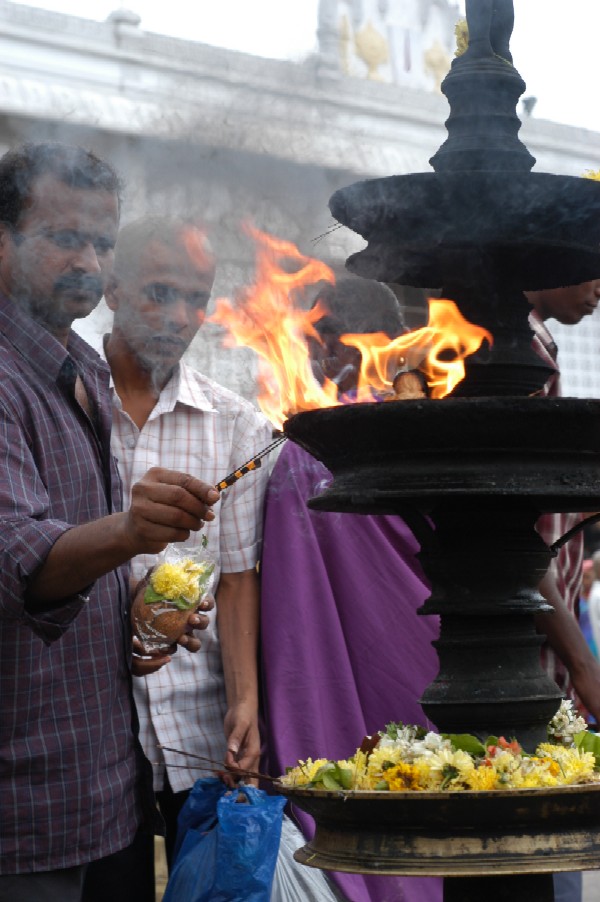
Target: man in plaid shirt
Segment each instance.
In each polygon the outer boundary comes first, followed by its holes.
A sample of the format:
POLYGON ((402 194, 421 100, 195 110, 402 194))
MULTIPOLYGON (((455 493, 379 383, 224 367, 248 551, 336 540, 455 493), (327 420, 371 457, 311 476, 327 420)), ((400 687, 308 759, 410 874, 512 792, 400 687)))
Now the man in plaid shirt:
MULTIPOLYGON (((203 322, 215 275, 215 261, 202 228, 194 224, 154 217, 125 225, 117 242, 114 272, 106 293, 107 304, 114 312, 114 325, 103 345, 112 374, 113 408, 112 449, 118 461, 127 507, 131 486, 149 466, 158 465, 194 473, 214 485, 272 442, 272 426, 252 405, 180 360, 203 322)), ((170 862, 179 811, 196 779, 226 765, 243 772, 257 770, 259 759, 257 647, 259 616, 257 566, 267 469, 259 467, 225 490, 204 533, 208 553, 216 560, 215 605, 198 654, 177 653, 170 662, 168 657, 137 662, 142 678, 133 682, 142 744, 154 770, 154 785, 167 826, 167 855, 170 862)), ((156 559, 144 554, 132 562, 132 578, 141 579, 156 559)), ((202 537, 196 535, 191 542, 199 545, 202 537)))
MULTIPOLYGON (((110 450, 109 369, 71 329, 73 320, 87 315, 99 301, 112 265, 119 215, 119 183, 113 169, 86 150, 58 144, 31 144, 10 152, 0 159, 0 898, 4 902, 80 902, 88 863, 129 846, 143 821, 152 829, 153 797, 145 787, 146 763, 134 731, 135 717, 130 680, 131 646, 126 562, 140 552, 159 552, 167 543, 184 539, 214 516, 209 506, 219 500, 216 490, 186 474, 157 469, 144 474, 133 489, 130 511, 122 513, 119 477, 110 450)), ((124 884, 119 898, 135 899, 124 884)), ((129 889, 139 880, 131 874, 129 889)))

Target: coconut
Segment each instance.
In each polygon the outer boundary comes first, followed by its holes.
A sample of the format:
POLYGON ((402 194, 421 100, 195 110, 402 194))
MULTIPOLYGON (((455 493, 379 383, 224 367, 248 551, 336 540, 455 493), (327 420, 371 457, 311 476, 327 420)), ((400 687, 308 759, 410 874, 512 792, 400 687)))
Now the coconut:
POLYGON ((162 599, 148 604, 144 599, 144 591, 137 593, 131 609, 132 626, 135 634, 141 643, 144 653, 149 654, 159 652, 173 652, 176 641, 187 629, 188 618, 196 606, 182 610, 173 601, 162 599))

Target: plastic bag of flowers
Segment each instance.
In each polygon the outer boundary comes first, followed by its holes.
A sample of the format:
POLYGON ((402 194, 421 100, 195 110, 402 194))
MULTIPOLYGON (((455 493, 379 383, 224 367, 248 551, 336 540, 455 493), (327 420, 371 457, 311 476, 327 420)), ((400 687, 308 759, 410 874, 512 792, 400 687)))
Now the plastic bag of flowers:
POLYGON ((168 545, 158 558, 157 562, 138 586, 131 610, 132 626, 146 654, 169 651, 180 635, 185 632, 190 614, 201 609, 212 588, 214 579, 215 561, 207 551, 205 537, 200 547, 174 544, 168 545))

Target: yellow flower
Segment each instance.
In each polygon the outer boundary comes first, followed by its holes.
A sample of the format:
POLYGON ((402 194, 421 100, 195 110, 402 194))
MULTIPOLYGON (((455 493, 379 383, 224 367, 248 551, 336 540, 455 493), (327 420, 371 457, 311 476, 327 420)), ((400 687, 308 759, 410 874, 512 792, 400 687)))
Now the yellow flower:
POLYGON ((150 577, 151 584, 155 592, 165 598, 173 600, 183 595, 183 593, 188 586, 188 576, 182 567, 178 564, 164 563, 157 567, 150 577))
POLYGON ((586 779, 593 774, 595 766, 595 756, 591 753, 575 748, 568 748, 543 742, 537 749, 537 754, 551 759, 554 764, 558 766, 560 772, 559 781, 560 785, 566 785, 586 779))
POLYGON ((388 785, 390 791, 422 790, 426 787, 421 783, 422 772, 414 765, 401 762, 386 771, 384 778, 388 785))
POLYGON ((378 746, 371 753, 367 762, 367 774, 370 781, 374 785, 385 778, 385 774, 389 767, 398 764, 402 759, 402 757, 400 749, 388 746, 382 748, 378 746))
POLYGON ((429 788, 454 790, 463 788, 468 782, 469 775, 474 770, 474 761, 466 751, 442 748, 428 759, 431 776, 430 783, 433 784, 429 788))
POLYGON ((458 57, 462 55, 468 49, 469 43, 469 33, 467 21, 466 19, 461 19, 456 23, 454 31, 456 39, 456 45, 455 56, 458 57))
POLYGON ((156 593, 164 598, 171 600, 182 598, 191 605, 200 599, 200 589, 202 578, 212 573, 212 565, 194 562, 190 559, 185 559, 178 563, 162 563, 153 572, 150 577, 151 586, 156 593))
POLYGON ((368 755, 358 749, 353 758, 344 764, 352 773, 352 778, 353 788, 358 789, 368 789, 372 788, 368 780, 367 769, 368 755))
POLYGON ((317 773, 329 760, 325 758, 318 759, 314 761, 310 758, 305 761, 300 761, 297 766, 293 768, 280 778, 283 784, 291 786, 304 786, 311 783, 317 773))
POLYGON ((600 181, 600 169, 598 170, 586 170, 583 175, 585 178, 593 180, 600 181))
POLYGON ((498 776, 494 766, 482 766, 476 768, 467 775, 467 781, 469 789, 479 791, 489 791, 497 788, 497 780, 498 776))

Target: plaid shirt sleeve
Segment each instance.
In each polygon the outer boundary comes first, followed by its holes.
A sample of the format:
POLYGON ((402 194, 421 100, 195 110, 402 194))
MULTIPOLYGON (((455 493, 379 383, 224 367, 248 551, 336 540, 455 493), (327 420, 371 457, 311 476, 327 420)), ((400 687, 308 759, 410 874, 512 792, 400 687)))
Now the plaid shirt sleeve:
POLYGON ((0 617, 25 622, 48 644, 61 637, 87 600, 81 593, 64 599, 62 603, 45 612, 32 614, 27 610, 26 599, 28 582, 44 562, 56 540, 72 527, 69 523, 54 519, 46 519, 49 509, 49 499, 31 452, 25 441, 23 428, 4 408, 0 408, 0 533, 0 617))

